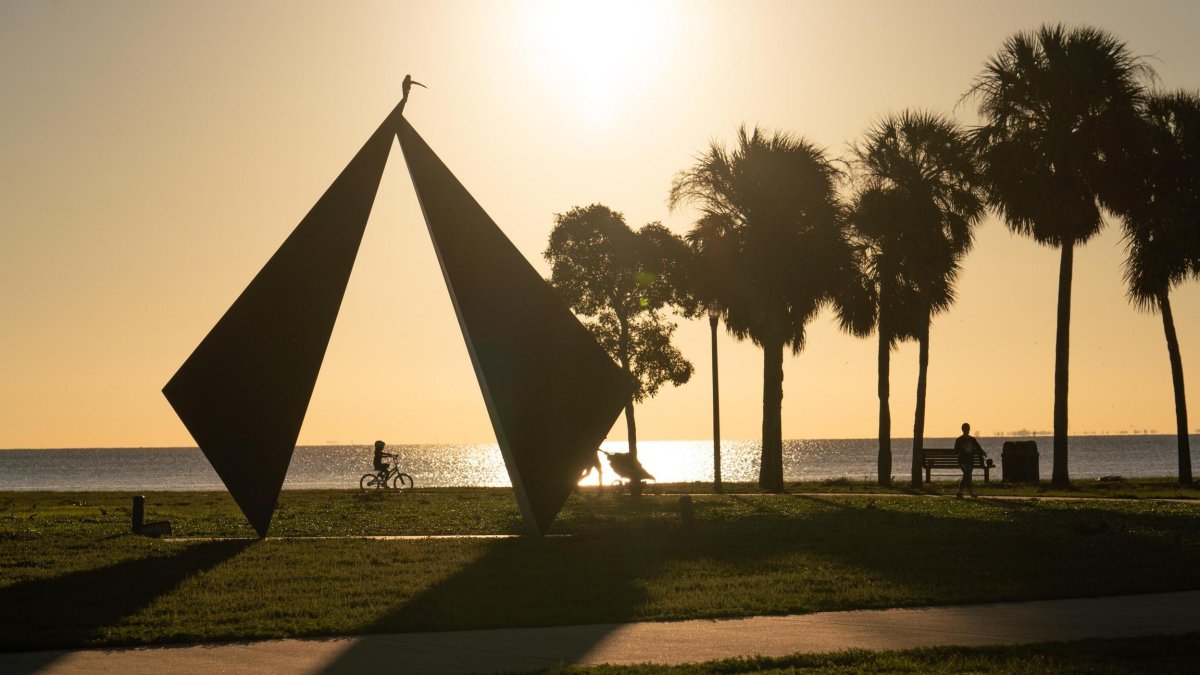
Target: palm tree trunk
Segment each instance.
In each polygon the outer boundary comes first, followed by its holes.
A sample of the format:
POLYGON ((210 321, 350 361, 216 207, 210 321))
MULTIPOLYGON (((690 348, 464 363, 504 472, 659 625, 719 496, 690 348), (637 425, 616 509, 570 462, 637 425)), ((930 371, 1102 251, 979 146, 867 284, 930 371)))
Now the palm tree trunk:
POLYGON ((890 357, 891 345, 881 320, 879 327, 878 368, 879 430, 879 445, 877 467, 877 481, 879 485, 886 486, 891 485, 892 461, 890 437, 891 431, 890 406, 889 402, 890 388, 890 357))
POLYGON ((1062 243, 1058 297, 1057 328, 1055 363, 1053 426, 1053 468, 1051 484, 1056 487, 1069 487, 1068 454, 1068 386, 1069 364, 1069 338, 1071 303, 1071 290, 1073 271, 1073 240, 1069 239, 1062 243))
POLYGON ((1182 484, 1192 484, 1192 478, 1190 451, 1184 381, 1181 354, 1167 292, 1163 291, 1158 299, 1162 316, 1170 362, 1174 389, 1178 444, 1179 481, 1182 484))
POLYGON ((923 456, 923 438, 925 423, 927 380, 927 376, 929 356, 929 318, 927 314, 919 340, 919 371, 917 385, 911 468, 911 483, 913 488, 920 488, 922 484, 923 456))
POLYGON ((781 417, 783 370, 783 340, 771 339, 763 341, 764 355, 764 373, 762 446, 760 468, 760 487, 770 492, 783 492, 782 443, 781 417))

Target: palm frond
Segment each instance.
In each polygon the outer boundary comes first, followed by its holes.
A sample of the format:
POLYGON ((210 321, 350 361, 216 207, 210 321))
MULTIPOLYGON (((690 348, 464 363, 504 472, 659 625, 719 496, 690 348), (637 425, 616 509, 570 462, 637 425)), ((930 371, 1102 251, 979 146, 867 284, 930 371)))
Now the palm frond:
POLYGON ((696 291, 721 308, 727 330, 738 338, 748 338, 761 345, 764 340, 783 339, 794 351, 804 347, 804 325, 831 301, 857 264, 845 228, 844 210, 838 199, 837 187, 844 174, 821 148, 802 137, 743 126, 738 129, 736 145, 729 149, 713 141, 692 167, 676 175, 668 201, 672 209, 690 204, 702 214, 687 238, 697 259, 696 291))
POLYGON ((1103 223, 1101 206, 1112 207, 1128 200, 1129 175, 1125 169, 1136 143, 1138 112, 1145 102, 1146 86, 1154 82, 1154 71, 1145 58, 1134 56, 1125 43, 1106 32, 1092 27, 1067 28, 1059 23, 1012 35, 986 64, 963 98, 975 100, 984 123, 970 135, 981 157, 989 201, 1013 231, 1052 246, 1085 242, 1099 231, 1103 223))
POLYGON ((1144 108, 1141 140, 1146 147, 1136 157, 1135 174, 1139 177, 1131 190, 1132 198, 1121 205, 1126 256, 1123 271, 1129 301, 1142 311, 1157 312, 1160 297, 1188 277, 1200 274, 1200 97, 1192 91, 1150 95, 1144 108))

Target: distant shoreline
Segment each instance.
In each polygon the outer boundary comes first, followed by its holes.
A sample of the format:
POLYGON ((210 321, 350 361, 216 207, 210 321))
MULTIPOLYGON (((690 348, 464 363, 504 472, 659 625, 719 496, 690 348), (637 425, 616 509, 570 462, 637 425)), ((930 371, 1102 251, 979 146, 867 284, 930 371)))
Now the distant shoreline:
MULTIPOLYGON (((0 452, 17 451, 143 450, 196 450, 198 446, 105 446, 71 447, 56 446, 52 447, 20 447, 0 448, 0 452)), ((1068 439, 1087 438, 1176 438, 1175 433, 1084 433, 1068 435, 1068 439)), ((1043 439, 1052 440, 1052 432, 1042 432, 1031 434, 1018 434, 1014 432, 999 434, 976 433, 981 440, 995 439, 1000 440, 1022 439, 1039 440, 1043 439)), ((492 441, 393 443, 392 447, 412 447, 468 446, 472 445, 493 446, 497 443, 492 441)), ((876 441, 875 437, 834 437, 830 438, 787 438, 783 442, 821 442, 826 441, 869 442, 876 441)), ((321 448, 370 447, 374 440, 361 442, 298 444, 296 448, 321 448)), ((711 442, 711 438, 694 438, 690 439, 639 439, 640 443, 692 443, 711 442)), ((758 443, 759 439, 742 439, 724 438, 721 445, 734 444, 758 443)), ((911 443, 912 437, 892 437, 892 443, 911 443)), ((1200 429, 1189 434, 1189 438, 1200 438, 1200 429)), ((939 440, 950 437, 926 436, 926 440, 939 440)), ((625 443, 623 439, 605 441, 607 443, 625 443)))

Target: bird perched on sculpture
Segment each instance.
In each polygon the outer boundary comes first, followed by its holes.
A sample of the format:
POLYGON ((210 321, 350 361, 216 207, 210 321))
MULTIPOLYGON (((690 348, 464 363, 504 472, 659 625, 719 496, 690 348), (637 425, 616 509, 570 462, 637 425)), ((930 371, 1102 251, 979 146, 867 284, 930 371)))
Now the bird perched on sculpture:
POLYGON ((402 83, 402 92, 403 98, 407 98, 412 85, 416 85, 424 88, 428 88, 427 86, 412 79, 410 74, 407 73, 402 83))

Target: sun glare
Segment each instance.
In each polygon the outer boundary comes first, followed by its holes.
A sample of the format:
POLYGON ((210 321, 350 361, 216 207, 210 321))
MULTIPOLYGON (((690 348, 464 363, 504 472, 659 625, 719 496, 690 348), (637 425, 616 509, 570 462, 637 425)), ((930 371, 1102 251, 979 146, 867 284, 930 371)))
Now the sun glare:
POLYGON ((656 2, 631 2, 623 0, 610 0, 605 2, 579 1, 535 2, 530 5, 526 23, 529 31, 528 54, 536 69, 542 72, 562 98, 565 107, 575 108, 583 120, 594 125, 606 125, 618 114, 622 103, 654 80, 663 69, 662 62, 673 31, 666 4, 656 2))

